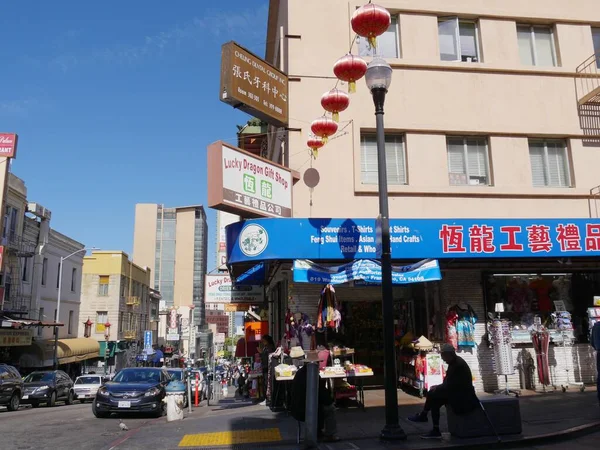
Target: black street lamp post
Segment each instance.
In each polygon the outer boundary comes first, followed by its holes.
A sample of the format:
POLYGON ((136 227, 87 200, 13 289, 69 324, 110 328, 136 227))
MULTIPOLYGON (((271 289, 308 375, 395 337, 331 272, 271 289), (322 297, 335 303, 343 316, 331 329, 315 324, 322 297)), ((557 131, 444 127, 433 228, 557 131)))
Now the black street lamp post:
POLYGON ((392 69, 386 61, 377 57, 369 64, 365 77, 367 85, 372 95, 375 106, 378 167, 379 206, 381 221, 381 254, 382 288, 383 335, 384 343, 385 409, 386 423, 379 437, 385 440, 403 440, 408 437, 399 424, 396 363, 395 350, 392 266, 389 217, 387 172, 386 155, 385 151, 384 110, 385 98, 392 80, 392 69))

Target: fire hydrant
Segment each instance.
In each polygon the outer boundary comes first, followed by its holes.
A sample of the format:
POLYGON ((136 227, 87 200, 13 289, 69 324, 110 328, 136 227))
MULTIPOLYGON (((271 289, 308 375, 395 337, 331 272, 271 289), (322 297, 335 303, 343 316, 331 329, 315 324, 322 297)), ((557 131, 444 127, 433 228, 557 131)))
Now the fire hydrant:
POLYGON ((166 395, 163 401, 166 402, 167 408, 167 421, 169 422, 177 420, 182 420, 184 417, 184 403, 185 385, 181 381, 175 380, 169 383, 166 388, 166 395))

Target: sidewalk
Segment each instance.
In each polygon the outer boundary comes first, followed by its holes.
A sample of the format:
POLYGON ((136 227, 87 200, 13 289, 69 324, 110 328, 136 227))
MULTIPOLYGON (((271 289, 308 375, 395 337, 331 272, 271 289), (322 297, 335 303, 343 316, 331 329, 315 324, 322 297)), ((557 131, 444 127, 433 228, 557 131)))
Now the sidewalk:
MULTIPOLYGON (((149 445, 156 449, 186 448, 191 449, 279 449, 283 450, 304 448, 296 444, 297 424, 286 412, 272 412, 268 408, 230 397, 221 400, 217 406, 199 408, 183 421, 167 423, 165 419, 161 419, 142 429, 119 447, 129 449, 143 448, 149 445)), ((366 410, 362 411, 356 408, 338 409, 338 435, 344 440, 336 444, 321 444, 319 448, 323 450, 341 450, 405 448, 418 449, 496 447, 496 438, 458 439, 445 433, 443 441, 425 441, 419 438, 420 434, 429 430, 429 424, 414 424, 406 420, 407 416, 421 409, 423 400, 399 392, 399 409, 402 426, 408 435, 408 441, 395 443, 383 443, 378 440, 379 433, 385 422, 384 413, 384 391, 366 391, 366 410)), ((523 395, 520 400, 523 429, 522 435, 502 437, 502 446, 526 446, 567 438, 574 433, 600 431, 600 410, 595 390, 582 393, 576 392, 523 395)), ((441 429, 446 432, 446 412, 442 409, 441 429)))

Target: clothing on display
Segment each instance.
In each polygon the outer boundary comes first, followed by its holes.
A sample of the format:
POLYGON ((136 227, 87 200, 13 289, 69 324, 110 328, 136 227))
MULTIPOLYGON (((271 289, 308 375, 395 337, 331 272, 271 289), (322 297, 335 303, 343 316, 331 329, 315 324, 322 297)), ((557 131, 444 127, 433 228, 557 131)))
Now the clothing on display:
POLYGON ((571 294, 571 281, 564 276, 560 276, 557 280, 554 280, 552 284, 555 291, 557 295, 557 300, 561 301, 564 303, 566 311, 573 311, 573 304, 571 294))
POLYGON ((327 327, 332 328, 339 329, 341 322, 341 315, 339 312, 339 306, 335 293, 335 288, 331 285, 327 285, 322 290, 318 306, 318 311, 317 328, 322 329, 327 327))
POLYGON ((532 331, 532 340, 536 356, 538 376, 539 382, 544 386, 548 386, 551 384, 549 367, 548 354, 550 339, 549 331, 540 328, 539 330, 532 331))
POLYGON ((534 294, 534 298, 537 303, 537 308, 533 307, 531 309, 543 312, 550 312, 552 309, 552 302, 550 296, 550 292, 553 288, 552 282, 546 279, 539 275, 537 279, 534 280, 529 283, 529 287, 534 294))
POLYGON ((477 321, 477 315, 471 306, 467 304, 466 307, 455 305, 449 308, 446 315, 446 342, 454 346, 455 350, 459 347, 476 347, 475 336, 475 325, 477 321))

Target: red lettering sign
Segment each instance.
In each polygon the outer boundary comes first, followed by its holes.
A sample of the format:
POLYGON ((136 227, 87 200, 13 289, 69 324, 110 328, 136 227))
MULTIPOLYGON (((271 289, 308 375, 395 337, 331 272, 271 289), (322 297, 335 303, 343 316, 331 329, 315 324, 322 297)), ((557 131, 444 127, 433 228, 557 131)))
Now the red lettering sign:
POLYGON ((516 239, 516 235, 522 232, 522 226, 500 226, 500 232, 508 234, 508 243, 500 245, 500 251, 524 251, 524 245, 517 243, 516 239))
POLYGON ((470 250, 471 253, 495 253, 496 248, 493 242, 494 238, 494 231, 493 227, 486 225, 474 225, 469 228, 470 250))
POLYGON ((600 224, 587 224, 586 229, 585 251, 600 251, 600 224))
POLYGON ((549 227, 544 225, 533 225, 526 228, 528 232, 528 245, 531 251, 531 252, 535 253, 544 251, 546 252, 550 252, 553 245, 550 238, 549 227))
POLYGON ((439 236, 443 243, 443 253, 466 253, 466 249, 464 245, 463 226, 451 225, 443 225, 440 231, 439 236))
POLYGON ((559 224, 556 229, 557 233, 557 241, 559 242, 560 246, 562 252, 575 251, 582 251, 581 238, 580 231, 578 226, 574 224, 566 224, 568 225, 559 224))

